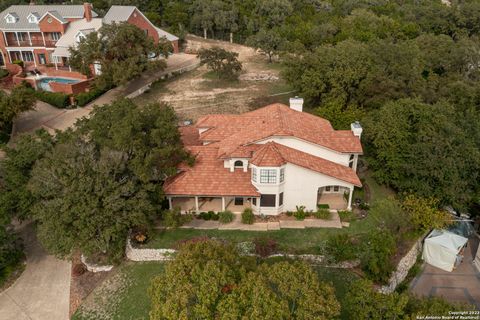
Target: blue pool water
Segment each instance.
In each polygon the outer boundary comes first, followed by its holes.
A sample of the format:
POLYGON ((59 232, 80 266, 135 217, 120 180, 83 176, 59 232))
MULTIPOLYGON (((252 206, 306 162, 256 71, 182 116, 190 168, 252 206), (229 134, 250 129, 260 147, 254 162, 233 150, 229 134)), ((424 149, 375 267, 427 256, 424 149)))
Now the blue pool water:
POLYGON ((56 77, 44 77, 46 78, 42 78, 37 81, 37 86, 42 89, 46 91, 52 91, 50 87, 49 82, 68 83, 76 83, 80 81, 81 80, 68 78, 56 77))

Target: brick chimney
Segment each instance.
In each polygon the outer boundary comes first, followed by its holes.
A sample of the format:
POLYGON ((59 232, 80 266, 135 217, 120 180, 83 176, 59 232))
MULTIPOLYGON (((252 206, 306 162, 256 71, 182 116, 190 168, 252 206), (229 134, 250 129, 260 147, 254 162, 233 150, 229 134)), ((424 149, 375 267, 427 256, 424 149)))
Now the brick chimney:
POLYGON ((88 22, 92 20, 92 5, 89 3, 85 3, 83 4, 84 8, 84 16, 88 22))

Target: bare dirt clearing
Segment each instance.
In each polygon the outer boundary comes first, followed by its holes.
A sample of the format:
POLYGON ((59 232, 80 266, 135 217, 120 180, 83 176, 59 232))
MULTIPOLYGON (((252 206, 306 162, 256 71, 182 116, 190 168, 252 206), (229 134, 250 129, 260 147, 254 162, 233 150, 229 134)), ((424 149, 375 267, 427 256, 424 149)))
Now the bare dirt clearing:
POLYGON ((195 52, 202 47, 210 47, 216 45, 239 53, 239 59, 243 65, 242 74, 239 81, 227 81, 218 79, 204 66, 190 72, 162 81, 153 84, 149 91, 134 100, 141 105, 153 102, 167 102, 173 106, 181 119, 190 119, 195 120, 201 115, 216 113, 241 113, 275 102, 286 102, 293 93, 281 94, 293 91, 280 76, 281 66, 277 64, 269 64, 265 57, 256 52, 251 48, 236 44, 232 44, 219 41, 207 40, 190 36, 187 43, 186 52, 195 52))

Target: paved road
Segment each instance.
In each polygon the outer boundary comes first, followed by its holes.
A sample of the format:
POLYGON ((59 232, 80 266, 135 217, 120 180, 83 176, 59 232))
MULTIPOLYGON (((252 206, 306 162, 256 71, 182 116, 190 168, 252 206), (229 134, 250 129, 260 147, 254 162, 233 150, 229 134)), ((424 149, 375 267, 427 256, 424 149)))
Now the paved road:
POLYGON ((25 242, 27 258, 27 265, 25 270, 18 280, 9 288, 0 294, 0 320, 67 320, 69 311, 70 274, 71 270, 70 262, 59 260, 52 256, 48 255, 39 244, 35 237, 35 233, 31 225, 23 225, 20 229, 21 234, 25 242))
POLYGON ((480 274, 473 264, 473 258, 478 247, 478 239, 470 239, 464 255, 464 259, 460 265, 452 272, 447 272, 427 264, 422 271, 413 281, 411 285, 411 291, 420 296, 441 296, 450 301, 455 301, 475 305, 480 311, 480 274))
POLYGON ((64 130, 73 125, 78 119, 88 115, 92 110, 94 105, 100 105, 107 104, 113 101, 117 98, 126 96, 165 74, 171 73, 172 71, 192 65, 198 64, 198 60, 195 55, 185 54, 184 53, 172 55, 167 61, 167 69, 159 73, 147 74, 139 78, 132 81, 126 85, 118 87, 109 91, 88 105, 82 108, 68 110, 62 109, 58 109, 41 101, 37 102, 35 110, 24 113, 15 120, 14 137, 19 134, 27 132, 31 132, 37 129, 43 128, 52 133, 56 130, 64 130))

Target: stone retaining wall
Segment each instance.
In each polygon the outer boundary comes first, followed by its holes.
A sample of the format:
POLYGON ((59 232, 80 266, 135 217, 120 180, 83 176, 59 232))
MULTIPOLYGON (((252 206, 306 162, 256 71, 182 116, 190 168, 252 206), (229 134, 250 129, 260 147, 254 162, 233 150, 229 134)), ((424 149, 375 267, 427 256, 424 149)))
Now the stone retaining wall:
MULTIPOLYGON (((135 261, 166 261, 171 260, 176 252, 176 250, 172 249, 144 249, 136 248, 132 247, 130 239, 128 237, 126 247, 126 256, 128 260, 135 261)), ((285 254, 275 254, 268 257, 278 257, 297 258, 308 261, 315 264, 321 264, 324 260, 324 256, 320 255, 305 254, 301 255, 285 254)), ((351 268, 355 267, 359 265, 360 261, 357 260, 353 261, 348 261, 337 264, 329 265, 326 267, 339 268, 351 268)))
POLYGON ((103 272, 110 271, 113 267, 113 265, 103 265, 91 264, 86 261, 86 259, 82 253, 81 258, 81 262, 86 266, 87 270, 94 273, 99 272, 103 272))
POLYGON ((397 266, 397 268, 390 278, 388 285, 383 286, 378 290, 382 293, 387 294, 392 293, 401 282, 404 281, 409 271, 415 263, 417 259, 418 254, 422 252, 423 246, 423 237, 421 237, 412 247, 406 255, 402 258, 397 266))
POLYGON ((171 260, 176 250, 172 249, 145 249, 133 248, 131 244, 130 238, 128 237, 126 247, 126 251, 125 251, 127 259, 134 261, 164 261, 171 260))

